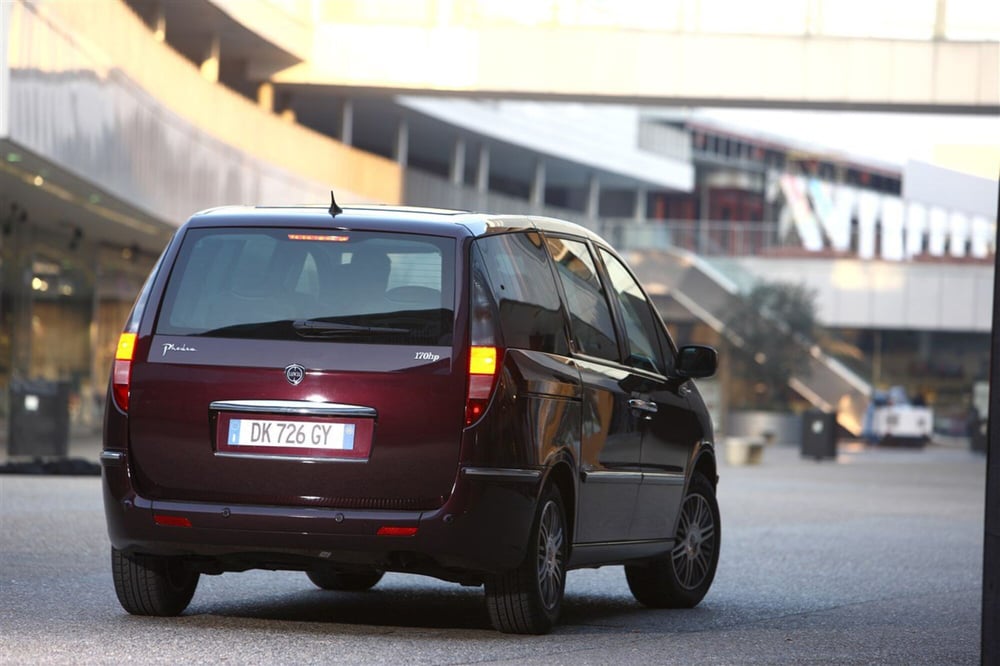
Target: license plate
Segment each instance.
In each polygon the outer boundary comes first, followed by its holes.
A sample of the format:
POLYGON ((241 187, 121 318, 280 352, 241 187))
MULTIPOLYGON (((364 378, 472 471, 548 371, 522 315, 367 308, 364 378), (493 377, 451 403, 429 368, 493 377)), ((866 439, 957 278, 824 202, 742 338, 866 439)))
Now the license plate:
POLYGON ((362 419, 355 421, 340 419, 289 419, 243 418, 220 418, 217 449, 223 453, 279 455, 310 457, 366 458, 369 452, 373 427, 370 419, 362 419))
POLYGON ((343 450, 354 450, 355 425, 350 423, 335 423, 280 421, 253 419, 231 419, 229 423, 227 445, 235 446, 294 447, 343 450))

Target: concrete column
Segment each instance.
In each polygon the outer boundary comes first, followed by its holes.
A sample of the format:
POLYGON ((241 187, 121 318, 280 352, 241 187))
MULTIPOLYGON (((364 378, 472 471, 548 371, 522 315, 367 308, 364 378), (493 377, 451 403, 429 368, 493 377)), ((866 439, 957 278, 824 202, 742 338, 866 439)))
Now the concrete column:
POLYGON ((882 380, 882 367, 883 345, 883 338, 881 330, 875 330, 873 334, 873 350, 872 373, 872 385, 878 385, 882 380))
POLYGON ((478 192, 483 193, 487 192, 489 188, 490 154, 489 146, 481 144, 479 150, 476 179, 476 188, 478 192))
POLYGON ((535 162, 534 175, 530 191, 529 198, 530 205, 534 209, 541 209, 544 205, 545 201, 546 179, 546 169, 544 161, 540 159, 535 162))
POLYGON ((450 168, 450 183, 457 185, 464 184, 465 170, 466 145, 464 139, 460 137, 455 140, 453 147, 450 168))
POLYGON ((701 4, 700 0, 685 0, 677 4, 677 17, 679 30, 688 33, 694 33, 701 32, 702 28, 701 21, 701 4))
POLYGON ((596 220, 599 216, 600 194, 600 183, 596 174, 591 174, 588 184, 588 189, 585 216, 590 219, 596 220))
POLYGON ((274 90, 273 85, 269 82, 262 82, 257 89, 257 102, 259 107, 266 112, 274 112, 274 90))
POLYGON ((340 106, 341 118, 340 116, 339 139, 344 145, 353 145, 353 102, 350 100, 344 100, 340 106))
POLYGON ((396 142, 394 153, 394 157, 397 163, 402 167, 406 167, 408 160, 408 123, 401 119, 397 125, 396 142))
POLYGON ((922 361, 927 361, 931 359, 933 353, 932 334, 930 331, 917 331, 918 341, 918 358, 922 361))
MULTIPOLYGON (((6 305, 8 318, 4 325, 5 331, 10 337, 10 346, 7 359, 11 368, 11 375, 31 376, 31 352, 33 344, 32 325, 33 291, 31 286, 33 273, 31 245, 32 237, 38 233, 38 229, 32 217, 23 205, 5 200, 2 213, 6 214, 8 204, 10 215, 7 220, 8 227, 3 249, 4 259, 0 268, 0 275, 9 289, 10 302, 6 305)), ((0 17, 10 11, 10 3, 3 3, 0 7, 0 17)))
POLYGON ((700 202, 699 206, 700 210, 698 226, 697 251, 698 254, 705 254, 707 249, 708 244, 710 196, 710 186, 707 178, 703 178, 700 182, 700 202))
POLYGON ((823 12, 823 0, 808 0, 805 33, 807 35, 821 35, 823 30, 822 18, 823 12))
POLYGON ((212 34, 209 44, 205 52, 200 66, 200 70, 203 77, 210 82, 217 83, 219 79, 220 42, 218 34, 212 34))
POLYGON ((153 25, 152 23, 153 36, 156 41, 160 42, 164 42, 166 37, 166 17, 162 2, 157 2, 154 8, 153 25))
POLYGON ((946 39, 947 27, 947 0, 936 0, 934 31, 933 35, 934 39, 942 40, 946 39))
POLYGON ((635 193, 634 210, 634 214, 633 216, 636 221, 644 222, 648 219, 647 208, 648 190, 644 187, 638 187, 635 193))
MULTIPOLYGON (((10 117, 11 102, 10 87, 11 81, 10 52, 15 50, 7 46, 11 37, 13 4, 5 2, 0 2, 0 35, 4 41, 0 51, 0 136, 10 136, 10 117)), ((0 265, 0 279, 4 279, 2 268, 0 265)), ((5 195, 3 207, 9 204, 5 195)), ((6 214, 7 210, 0 210, 0 214, 6 214)), ((2 234, 2 225, 0 225, 0 234, 2 234)), ((2 284, 14 284, 4 282, 2 284)))

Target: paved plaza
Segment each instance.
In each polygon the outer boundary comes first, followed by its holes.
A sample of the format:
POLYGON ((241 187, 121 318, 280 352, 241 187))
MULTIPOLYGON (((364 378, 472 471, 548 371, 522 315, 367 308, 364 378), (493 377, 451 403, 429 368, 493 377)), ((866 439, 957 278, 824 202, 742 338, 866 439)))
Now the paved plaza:
MULTIPOLYGON (((507 636, 491 631, 479 589, 392 573, 371 593, 328 593, 317 590, 299 573, 252 572, 203 578, 190 609, 180 618, 137 618, 126 615, 117 604, 112 586, 98 478, 0 475, 0 663, 117 663, 130 660, 158 663, 294 663, 521 664, 696 663, 976 664, 979 659, 985 457, 960 449, 932 446, 922 450, 869 449, 844 443, 837 461, 802 460, 794 448, 768 448, 759 466, 721 467, 722 551, 716 583, 702 605, 691 611, 651 611, 633 601, 620 567, 570 573, 563 622, 551 636, 507 636)), ((87 455, 96 442, 71 451, 87 455)))

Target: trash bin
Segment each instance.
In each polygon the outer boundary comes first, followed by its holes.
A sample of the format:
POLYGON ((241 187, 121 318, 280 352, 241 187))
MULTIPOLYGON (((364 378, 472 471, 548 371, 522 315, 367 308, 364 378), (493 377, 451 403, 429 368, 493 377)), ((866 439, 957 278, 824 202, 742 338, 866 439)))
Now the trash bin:
POLYGON ((835 413, 827 413, 820 410, 809 410, 803 416, 803 423, 801 443, 801 455, 819 460, 826 458, 835 458, 837 454, 837 425, 835 413))
POLYGON ((66 457, 68 453, 69 423, 69 383, 39 380, 13 380, 9 389, 10 407, 8 422, 8 456, 53 457, 66 457))

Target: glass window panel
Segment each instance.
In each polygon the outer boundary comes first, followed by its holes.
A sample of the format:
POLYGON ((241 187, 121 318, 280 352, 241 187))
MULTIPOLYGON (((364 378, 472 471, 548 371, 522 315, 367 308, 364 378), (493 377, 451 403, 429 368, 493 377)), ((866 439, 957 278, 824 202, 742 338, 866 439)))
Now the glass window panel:
POLYGON ((187 234, 168 286, 157 328, 159 334, 280 339, 332 340, 384 344, 450 344, 454 320, 454 240, 445 238, 370 232, 352 232, 334 236, 310 230, 266 229, 194 229, 187 234), (306 320, 325 322, 331 326, 308 329, 294 323, 306 320))
POLYGON ((620 305, 629 346, 629 355, 627 362, 632 365, 649 369, 651 364, 659 372, 665 374, 666 369, 656 330, 659 325, 652 308, 638 284, 619 259, 602 249, 601 255, 607 269, 612 289, 620 305))
POLYGON ((620 360, 619 352, 611 312, 594 261, 586 244, 581 242, 549 237, 547 243, 566 295, 568 309, 570 313, 573 336, 581 353, 610 360, 620 360))
POLYGON ((501 333, 506 346, 560 354, 568 353, 564 322, 557 289, 540 236, 536 233, 518 233, 487 237, 477 241, 478 257, 488 278, 491 291, 499 312, 501 333))

